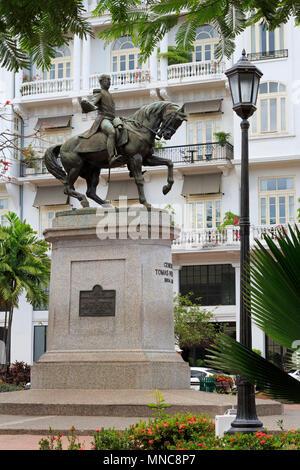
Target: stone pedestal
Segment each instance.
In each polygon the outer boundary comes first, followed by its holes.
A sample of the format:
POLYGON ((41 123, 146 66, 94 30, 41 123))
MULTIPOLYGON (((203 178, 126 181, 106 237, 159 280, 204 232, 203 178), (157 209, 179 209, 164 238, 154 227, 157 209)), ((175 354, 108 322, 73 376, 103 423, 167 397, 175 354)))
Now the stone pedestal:
POLYGON ((53 222, 53 227, 45 231, 45 239, 52 244, 52 261, 50 291, 48 339, 47 351, 32 368, 31 384, 34 389, 189 389, 189 368, 174 348, 173 304, 171 243, 178 235, 177 230, 171 224, 169 214, 157 209, 148 210, 140 206, 125 209, 83 209, 58 213, 53 222))

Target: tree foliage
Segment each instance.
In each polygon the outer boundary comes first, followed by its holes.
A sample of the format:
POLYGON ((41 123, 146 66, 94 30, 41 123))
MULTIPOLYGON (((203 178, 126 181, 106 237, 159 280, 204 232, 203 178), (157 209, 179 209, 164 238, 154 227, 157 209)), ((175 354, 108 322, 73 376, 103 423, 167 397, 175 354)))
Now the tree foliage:
MULTIPOLYGON (((299 368, 300 322, 300 232, 296 225, 294 231, 291 226, 288 233, 283 229, 279 229, 276 243, 270 236, 265 235, 266 247, 258 239, 251 258, 250 272, 251 276, 251 283, 247 285, 245 298, 251 311, 251 316, 254 322, 272 339, 278 344, 291 350, 295 359, 294 366, 299 368)), ((223 335, 219 338, 210 358, 210 364, 233 374, 241 374, 246 376, 251 383, 256 383, 264 393, 276 399, 300 404, 300 383, 282 370, 246 347, 223 335)))
POLYGON ((174 300, 174 320, 175 338, 177 343, 181 348, 188 347, 199 346, 206 347, 212 344, 216 336, 216 330, 214 326, 212 313, 202 308, 199 304, 195 304, 191 299, 192 294, 184 295, 179 294, 174 300))
POLYGON ((0 65, 10 70, 17 71, 21 68, 30 68, 29 56, 41 69, 48 69, 51 65, 51 60, 55 55, 55 46, 61 46, 68 43, 70 38, 70 34, 77 34, 82 38, 92 33, 91 27, 84 17, 84 6, 82 0, 65 0, 61 1, 53 0, 0 0, 0 65))
POLYGON ((48 286, 50 277, 50 259, 47 254, 50 245, 44 240, 38 238, 36 233, 26 221, 21 222, 17 215, 11 211, 5 216, 8 222, 8 226, 0 226, 0 298, 1 304, 5 306, 8 313, 6 350, 7 359, 8 361, 10 356, 11 330, 14 308, 18 307, 20 297, 25 291, 27 301, 32 304, 46 304, 48 299, 48 294, 46 290, 48 286))
POLYGON ((94 11, 94 15, 100 15, 109 10, 113 22, 100 32, 99 36, 109 42, 123 35, 130 34, 135 44, 140 46, 142 61, 149 57, 166 33, 178 25, 176 36, 177 46, 188 50, 193 45, 198 27, 205 24, 210 24, 218 31, 220 38, 216 53, 218 58, 224 56, 230 57, 235 47, 235 38, 248 26, 256 22, 263 22, 268 29, 273 29, 288 21, 290 17, 295 17, 297 23, 300 23, 300 3, 295 0, 284 0, 277 2, 270 0, 260 0, 253 2, 253 0, 202 0, 156 0, 150 1, 138 0, 102 0, 94 11))

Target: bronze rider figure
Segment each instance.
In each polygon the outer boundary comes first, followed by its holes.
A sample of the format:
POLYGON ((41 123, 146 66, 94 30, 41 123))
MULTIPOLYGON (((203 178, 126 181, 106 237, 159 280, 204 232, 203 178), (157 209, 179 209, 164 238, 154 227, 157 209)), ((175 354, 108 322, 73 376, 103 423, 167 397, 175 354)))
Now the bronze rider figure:
POLYGON ((93 96, 91 100, 81 100, 80 104, 83 112, 86 113, 97 110, 98 114, 91 128, 79 136, 82 138, 87 139, 89 138, 98 132, 103 131, 107 136, 107 148, 109 160, 109 165, 110 167, 122 156, 117 154, 116 143, 116 131, 115 127, 121 128, 123 127, 123 123, 121 119, 115 116, 115 104, 111 94, 108 91, 111 84, 111 79, 109 75, 103 74, 99 77, 100 89, 95 89, 93 92, 93 96))

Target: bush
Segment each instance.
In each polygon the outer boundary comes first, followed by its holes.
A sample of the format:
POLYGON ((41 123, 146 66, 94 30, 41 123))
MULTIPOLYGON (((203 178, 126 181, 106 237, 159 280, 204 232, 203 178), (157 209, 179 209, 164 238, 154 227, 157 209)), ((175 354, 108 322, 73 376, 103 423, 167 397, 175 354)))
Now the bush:
POLYGON ((7 384, 20 385, 24 385, 30 382, 30 366, 24 362, 17 362, 17 361, 11 365, 8 369, 2 369, 0 372, 0 380, 7 384))
POLYGON ((209 436, 213 436, 215 431, 215 426, 212 420, 208 417, 204 415, 198 416, 188 414, 178 415, 171 417, 166 416, 162 419, 154 419, 150 418, 147 422, 141 421, 122 432, 109 429, 107 430, 103 429, 95 431, 93 444, 94 450, 123 450, 127 449, 136 450, 165 450, 174 445, 180 440, 189 440, 195 434, 199 434, 209 436))
POLYGON ((229 394, 232 390, 234 384, 233 379, 229 376, 219 374, 215 374, 213 377, 215 378, 216 384, 216 392, 218 393, 225 394, 229 394))
POLYGON ((300 450, 300 432, 296 432, 293 430, 283 433, 279 435, 274 435, 258 432, 255 434, 240 434, 236 433, 234 436, 226 435, 224 437, 220 438, 194 434, 190 440, 183 440, 178 442, 174 445, 168 447, 169 450, 300 450))
POLYGON ((5 383, 0 383, 0 392, 6 392, 19 391, 23 389, 23 386, 21 385, 13 385, 5 383))

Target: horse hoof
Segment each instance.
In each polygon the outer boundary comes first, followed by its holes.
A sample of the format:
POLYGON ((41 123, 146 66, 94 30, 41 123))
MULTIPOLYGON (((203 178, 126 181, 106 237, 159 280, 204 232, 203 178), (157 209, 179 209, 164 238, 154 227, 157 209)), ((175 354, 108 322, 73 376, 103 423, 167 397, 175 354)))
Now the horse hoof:
POLYGON ((145 202, 145 203, 142 204, 147 208, 150 208, 151 210, 152 206, 150 203, 145 202))
POLYGON ((170 190, 170 187, 167 185, 164 186, 162 191, 165 196, 170 190))
POLYGON ((80 201, 83 208, 84 207, 89 207, 89 202, 85 199, 84 199, 80 201))

